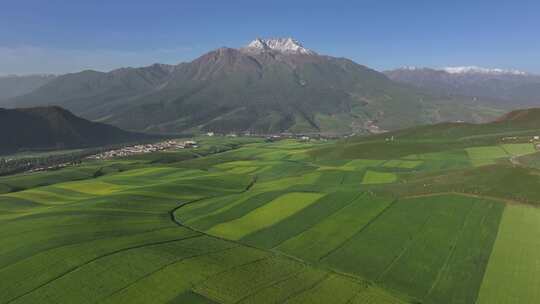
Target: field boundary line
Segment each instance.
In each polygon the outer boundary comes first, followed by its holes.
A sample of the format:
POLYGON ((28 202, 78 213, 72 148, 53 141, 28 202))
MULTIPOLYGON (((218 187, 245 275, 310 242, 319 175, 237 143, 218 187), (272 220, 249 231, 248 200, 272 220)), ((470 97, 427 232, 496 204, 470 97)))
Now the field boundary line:
MULTIPOLYGON (((11 237, 20 236, 29 233, 33 233, 37 231, 41 231, 42 230, 38 228, 40 227, 31 226, 33 228, 18 232, 14 233, 16 234, 9 234, 0 236, 3 237, 11 237)), ((55 227, 67 228, 79 226, 85 224, 78 221, 77 222, 66 224, 48 226, 46 228, 55 227)), ((168 223, 168 221, 156 221, 156 224, 162 223, 163 224, 168 223)), ((143 221, 139 221, 142 222, 149 222, 150 219, 155 220, 155 218, 151 218, 151 217, 143 221)), ((10 221, 6 221, 3 223, 13 223, 10 221)), ((146 217, 142 217, 143 220, 146 217)), ((156 214, 152 214, 150 215, 154 215, 156 214)))
POLYGON ((147 247, 161 245, 176 242, 182 241, 199 237, 203 235, 199 234, 178 239, 174 239, 170 240, 151 243, 147 243, 135 246, 128 247, 116 250, 96 257, 83 263, 78 265, 71 268, 59 275, 35 287, 30 290, 7 301, 6 304, 11 303, 51 283, 85 266, 103 258, 111 256, 120 253, 131 250, 139 249, 147 247))
MULTIPOLYGON (((307 271, 306 269, 303 269, 296 272, 294 272, 276 280, 268 283, 252 292, 242 297, 238 300, 233 303, 237 304, 235 303, 240 303, 250 297, 268 288, 275 286, 280 283, 284 282, 298 275, 307 271)), ((306 265, 302 265, 302 267, 307 268, 307 266, 306 265)))
POLYGON ((241 246, 234 244, 236 245, 228 248, 212 251, 210 251, 203 253, 192 255, 193 256, 182 257, 178 259, 174 259, 173 261, 161 266, 154 270, 140 277, 108 295, 101 299, 100 302, 112 297, 121 292, 136 284, 141 281, 167 268, 171 266, 188 260, 193 259, 204 256, 223 252, 237 248, 241 246))
POLYGON ((135 232, 117 236, 111 236, 113 237, 108 236, 95 238, 95 239, 79 241, 80 242, 73 242, 52 247, 31 255, 27 256, 24 258, 16 261, 12 264, 0 267, 0 272, 13 264, 25 261, 34 257, 34 256, 54 250, 61 249, 65 247, 81 245, 95 241, 99 241, 107 239, 115 239, 125 237, 130 237, 142 234, 155 232, 168 229, 177 229, 177 227, 173 226, 171 227, 166 227, 156 228, 144 231, 135 232))
POLYGON ((318 286, 323 282, 327 280, 332 274, 331 272, 326 272, 326 273, 322 278, 317 280, 312 284, 301 290, 297 292, 295 292, 283 299, 282 303, 286 303, 290 300, 300 295, 312 290, 318 286))
POLYGON ((428 197, 448 195, 457 195, 461 196, 481 199, 486 200, 490 200, 508 204, 517 205, 523 205, 535 208, 540 208, 540 206, 528 203, 526 203, 506 198, 503 198, 485 195, 481 195, 470 193, 450 191, 446 191, 448 192, 427 193, 408 195, 401 197, 402 199, 415 198, 428 197))
POLYGON ((343 172, 341 176, 341 179, 339 185, 343 185, 344 181, 345 181, 346 175, 348 172, 343 172))
MULTIPOLYGON (((249 265, 254 264, 273 258, 269 253, 268 256, 265 256, 261 258, 258 258, 254 260, 240 264, 234 266, 215 273, 209 276, 205 279, 197 283, 198 284, 203 284, 214 277, 221 275, 233 270, 249 265)), ((238 247, 242 247, 242 245, 238 245, 238 247)))
POLYGON ((404 245, 401 249, 400 253, 392 259, 392 260, 385 268, 377 277, 374 282, 381 282, 382 279, 384 275, 386 275, 402 256, 411 248, 412 244, 414 244, 425 229, 428 222, 431 221, 434 216, 435 212, 432 212, 425 220, 420 227, 404 245))
MULTIPOLYGON (((192 290, 193 291, 211 300, 215 301, 219 303, 220 299, 216 299, 203 293, 196 291, 197 288, 199 288, 206 283, 206 282, 215 277, 245 266, 258 263, 262 261, 267 260, 273 258, 271 255, 260 258, 228 268, 210 275, 204 279, 194 284, 191 285, 193 285, 192 290)), ((237 246, 242 248, 242 245, 237 246)))
POLYGON ((369 287, 369 285, 365 284, 367 285, 361 285, 361 289, 358 291, 353 293, 353 294, 345 303, 345 304, 349 304, 362 293, 366 291, 369 287))
POLYGON ((367 223, 351 236, 345 240, 340 244, 322 256, 318 259, 319 262, 325 259, 338 250, 342 248, 351 240, 364 231, 370 226, 384 214, 392 207, 398 202, 398 199, 396 198, 387 206, 382 210, 375 216, 368 221, 368 223, 367 223))
MULTIPOLYGON (((284 243, 305 233, 323 221, 331 217, 335 214, 348 206, 352 204, 358 199, 363 196, 364 196, 365 192, 359 192, 354 198, 349 201, 343 206, 339 208, 333 212, 327 215, 323 220, 316 223, 303 230, 291 237, 283 241, 269 249, 270 250, 274 250, 278 251, 280 250, 275 249, 284 243)), ((321 198, 321 199, 325 197, 326 195, 321 198)))
MULTIPOLYGON (((337 271, 334 269, 330 268, 304 260, 295 256, 290 255, 280 251, 264 249, 245 243, 245 244, 238 241, 227 239, 219 236, 215 236, 187 225, 182 224, 174 215, 175 211, 189 204, 205 199, 211 198, 210 196, 192 201, 185 202, 177 206, 169 211, 170 219, 177 225, 206 236, 212 238, 234 243, 241 246, 263 252, 271 255, 258 260, 281 257, 283 258, 300 263, 308 267, 311 267, 315 269, 320 269, 326 273, 325 277, 313 285, 312 287, 304 289, 297 294, 295 296, 314 288, 318 284, 332 275, 336 275, 342 277, 351 279, 359 284, 368 282, 365 278, 349 273, 337 271)), ((399 200, 396 198, 364 226, 361 230, 377 217, 388 210, 392 206, 399 200)), ((236 266, 215 274, 207 278, 207 280, 212 277, 234 269, 244 265, 236 265, 236 266)), ((202 281, 197 284, 202 284, 202 281)), ((359 230, 355 235, 360 232, 359 230)), ((344 242, 345 244, 349 239, 344 242)))
MULTIPOLYGON (((212 196, 208 196, 189 201, 183 201, 185 202, 180 201, 178 205, 171 210, 168 211, 171 221, 177 225, 197 232, 201 233, 207 234, 201 231, 195 229, 190 226, 182 224, 175 216, 174 213, 179 209, 187 205, 193 204, 201 201, 218 197, 218 195, 214 195, 212 196)), ((222 196, 226 197, 234 195, 242 194, 250 190, 254 186, 257 181, 258 177, 255 175, 247 186, 243 190, 224 195, 222 196)))
MULTIPOLYGON (((423 299, 427 298, 432 292, 440 280, 444 271, 448 268, 448 264, 450 260, 454 254, 456 250, 457 244, 459 240, 463 234, 465 227, 473 211, 474 207, 474 202, 471 206, 467 214, 467 215, 463 221, 458 233, 452 243, 452 246, 450 251, 445 259, 443 266, 439 270, 436 277, 427 293, 423 297, 423 299)), ((482 216, 482 223, 487 213, 484 213, 483 218, 482 216)), ((490 211, 492 207, 492 204, 490 204, 490 211)))

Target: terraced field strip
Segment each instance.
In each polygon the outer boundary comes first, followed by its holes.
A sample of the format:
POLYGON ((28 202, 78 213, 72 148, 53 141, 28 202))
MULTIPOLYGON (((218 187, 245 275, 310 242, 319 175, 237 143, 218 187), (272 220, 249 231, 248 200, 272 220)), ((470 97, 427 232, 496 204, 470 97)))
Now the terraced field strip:
POLYGON ((444 266, 449 250, 455 241, 457 232, 459 233, 468 214, 471 206, 460 197, 444 197, 434 197, 430 201, 432 213, 418 232, 414 234, 408 243, 379 276, 377 280, 392 289, 407 293, 415 298, 422 299, 429 290, 436 278, 440 268, 444 266))
POLYGON ((182 293, 166 303, 173 304, 182 304, 186 303, 193 304, 219 304, 196 293, 192 291, 187 291, 183 293, 182 293))
POLYGON ((371 286, 360 292, 349 301, 348 300, 347 304, 404 304, 409 302, 402 300, 391 295, 379 288, 371 286))
POLYGON ((365 174, 363 179, 362 184, 379 184, 392 183, 396 181, 398 176, 394 173, 390 172, 380 172, 371 170, 367 170, 365 174))
POLYGON ((423 163, 423 161, 415 160, 389 160, 383 164, 383 167, 390 168, 398 168, 409 169, 413 169, 419 166, 423 163))
POLYGON ((423 299, 427 297, 434 303, 462 303, 463 298, 473 302, 478 289, 480 277, 484 270, 487 261, 486 249, 488 253, 495 234, 502 203, 492 203, 460 196, 441 196, 431 198, 430 203, 435 205, 435 210, 424 228, 415 235, 413 241, 397 258, 380 278, 384 286, 410 295, 418 299, 423 299), (466 274, 460 273, 465 265, 469 269, 466 274), (489 216, 486 227, 483 222, 489 216), (464 263, 472 259, 475 263, 464 263))
POLYGON ((254 293, 249 295, 238 302, 245 304, 249 303, 256 304, 265 304, 284 303, 289 299, 301 293, 311 289, 323 280, 327 278, 328 273, 323 271, 312 268, 307 268, 294 275, 286 278, 275 283, 254 293))
POLYGON ((66 168, 61 170, 48 172, 24 173, 12 176, 0 177, 0 184, 5 185, 6 189, 3 189, 4 193, 15 190, 16 191, 49 185, 69 181, 91 179, 95 172, 100 168, 89 166, 83 166, 75 168, 66 168))
POLYGON ((272 192, 256 193, 255 194, 249 193, 236 196, 223 198, 227 201, 220 201, 217 209, 208 210, 210 208, 205 208, 208 212, 197 217, 186 221, 186 224, 197 229, 202 231, 207 230, 216 225, 237 219, 262 206, 286 193, 286 191, 270 191, 272 192))
POLYGON ((33 189, 17 192, 2 195, 2 197, 11 198, 18 198, 31 201, 39 204, 52 206, 53 205, 60 205, 92 197, 91 195, 84 194, 79 192, 68 190, 55 188, 48 186, 49 187, 44 187, 33 189))
POLYGON ((482 147, 473 147, 465 149, 468 154, 471 161, 473 165, 477 167, 485 165, 494 164, 496 159, 507 158, 510 156, 504 149, 499 146, 486 146, 482 147))
POLYGON ((164 229, 133 234, 127 234, 120 237, 98 238, 91 240, 85 240, 79 243, 68 243, 29 256, 0 270, 0 277, 11 279, 4 281, 2 293, 0 293, 0 301, 6 302, 32 294, 38 294, 52 283, 60 280, 87 265, 106 257, 134 250, 148 246, 157 246, 161 244, 167 244, 199 236, 198 234, 183 228, 176 227, 172 229, 164 229))
POLYGON ((336 191, 326 195, 302 210, 269 227, 247 235, 240 240, 245 243, 261 248, 270 249, 275 247, 289 239, 295 237, 346 206, 362 193, 353 191, 336 191))
POLYGON ((477 301, 478 304, 499 304, 522 303, 540 303, 540 255, 540 209, 517 205, 508 205, 503 214, 498 233, 481 286, 477 301))
POLYGON ((450 195, 434 196, 402 200, 388 208, 336 250, 331 251, 329 255, 322 258, 322 263, 338 270, 358 275, 374 281, 379 280, 382 285, 420 300, 429 295, 428 300, 444 302, 449 299, 473 298, 478 288, 478 276, 465 275, 469 273, 467 269, 476 269, 481 274, 486 264, 485 251, 490 248, 503 204, 492 202, 488 203, 481 199, 450 195), (471 228, 480 230, 482 234, 470 236, 460 231, 471 228), (449 295, 449 289, 457 293, 449 295))
POLYGON ((432 171, 449 169, 456 168, 466 168, 471 166, 471 162, 469 156, 467 152, 463 150, 457 150, 453 151, 449 151, 430 153, 410 155, 404 158, 414 160, 420 160, 424 162, 415 169, 426 171, 432 171))
MULTIPOLYGON (((108 248, 107 239, 117 240, 120 247, 122 238, 126 238, 133 235, 143 234, 155 231, 160 231, 160 233, 155 235, 156 239, 167 236, 165 229, 171 229, 171 225, 158 220, 147 219, 146 221, 141 218, 131 220, 127 219, 112 225, 73 224, 48 227, 44 225, 37 230, 24 232, 16 234, 13 230, 17 228, 4 223, 3 228, 12 231, 11 235, 3 237, 0 243, 0 271, 20 262, 23 266, 26 261, 31 261, 35 256, 46 255, 61 249, 77 248, 78 245, 94 242, 108 248), (22 243, 20 239, 24 239, 32 243, 22 243), (127 227, 122 225, 132 225, 132 227, 127 227)), ((176 236, 181 236, 182 232, 179 228, 170 233, 176 236)), ((85 254, 91 254, 92 250, 88 250, 85 254)), ((25 221, 26 224, 31 224, 31 221, 25 221)), ((71 262, 75 259, 66 262, 71 262)))
POLYGON ((504 203, 486 200, 476 199, 468 216, 453 246, 445 264, 440 270, 437 277, 430 290, 424 299, 424 303, 474 303, 477 297, 478 293, 494 242, 496 238, 500 220, 504 209, 504 203))
POLYGON ((363 159, 356 159, 348 162, 344 165, 342 166, 344 169, 359 170, 365 169, 371 167, 375 167, 380 165, 385 162, 385 160, 381 160, 363 159))
POLYGON ((56 187, 83 193, 95 195, 100 195, 109 194, 118 191, 124 190, 129 187, 108 183, 102 181, 94 180, 88 180, 90 181, 71 182, 56 184, 56 187))
POLYGON ((317 201, 324 194, 314 193, 288 193, 260 207, 240 218, 215 226, 208 230, 208 233, 230 239, 237 240, 249 234, 273 225, 286 218, 307 207, 317 201))
POLYGON ((175 214, 177 220, 186 225, 201 219, 220 212, 221 210, 226 208, 230 208, 232 204, 237 204, 242 201, 241 194, 232 194, 234 195, 215 197, 200 200, 195 203, 191 203, 184 206, 176 211, 175 214))
POLYGON ((305 270, 305 265, 291 260, 282 258, 275 256, 268 257, 230 270, 211 277, 195 287, 194 291, 214 301, 226 304, 239 302, 264 289, 275 285, 292 277, 305 270))
POLYGON ((311 288, 287 300, 285 303, 321 303, 319 304, 330 303, 344 304, 348 303, 357 296, 357 294, 363 291, 367 288, 367 284, 359 282, 350 278, 334 274, 331 274, 325 279, 311 288))
MULTIPOLYGON (((101 303, 142 303, 175 303, 179 300, 188 298, 190 300, 196 299, 202 303, 216 303, 203 295, 193 290, 195 286, 204 282, 210 278, 255 263, 264 259, 268 258, 268 253, 253 249, 241 246, 234 246, 227 249, 210 252, 184 259, 173 261, 153 271, 109 295, 101 303)), ((191 302, 178 302, 181 303, 193 303, 191 302)))
POLYGON ((391 204, 380 213, 369 221, 369 223, 348 239, 326 255, 322 257, 321 262, 324 264, 344 272, 352 273, 373 280, 394 260, 397 253, 401 252, 403 247, 407 244, 412 236, 423 227, 431 212, 425 207, 426 201, 414 201, 412 202, 399 202, 391 204), (380 242, 381 239, 385 239, 385 242, 380 242), (416 212, 409 212, 412 210, 416 212))
POLYGON ((537 151, 533 143, 523 143, 521 144, 504 144, 500 146, 510 155, 515 156, 521 156, 534 153, 537 151))
POLYGON ((325 187, 337 186, 342 184, 344 180, 347 173, 345 170, 322 170, 321 172, 320 170, 320 175, 316 182, 316 183, 325 187))
POLYGON ((309 229, 279 245, 278 250, 285 252, 303 259, 315 262, 328 253, 353 236, 386 208, 387 208, 392 201, 388 199, 373 197, 366 194, 355 199, 343 208, 321 221, 309 229))
POLYGON ((179 261, 229 249, 237 245, 199 236, 192 236, 185 238, 157 243, 151 243, 106 254, 79 266, 24 294, 8 301, 7 303, 41 303, 45 301, 59 303, 78 302, 82 299, 93 302, 102 300, 127 286, 156 271, 179 261), (68 286, 78 286, 75 290, 68 286))

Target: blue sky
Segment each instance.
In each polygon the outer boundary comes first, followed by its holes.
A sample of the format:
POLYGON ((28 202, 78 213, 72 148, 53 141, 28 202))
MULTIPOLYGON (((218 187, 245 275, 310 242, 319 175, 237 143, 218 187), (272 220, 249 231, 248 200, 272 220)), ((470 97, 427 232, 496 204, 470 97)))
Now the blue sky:
POLYGON ((107 0, 54 0, 12 1, 6 0, 0 2, 0 74, 55 73, 71 72, 87 69, 108 70, 124 66, 141 66, 156 62, 172 64, 191 60, 208 51, 223 46, 240 47, 256 37, 292 36, 319 53, 348 58, 379 70, 405 66, 423 66, 438 67, 462 65, 508 68, 540 73, 540 1, 462 0, 413 0, 303 1, 299 0, 235 1, 179 0, 173 1, 107 0))

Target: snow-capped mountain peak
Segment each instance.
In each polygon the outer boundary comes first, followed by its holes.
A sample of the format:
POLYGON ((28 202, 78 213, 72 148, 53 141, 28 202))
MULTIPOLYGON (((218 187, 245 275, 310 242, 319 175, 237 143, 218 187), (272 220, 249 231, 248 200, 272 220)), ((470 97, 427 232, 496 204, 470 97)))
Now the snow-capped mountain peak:
POLYGON ((289 37, 290 38, 274 38, 266 39, 258 38, 249 43, 245 49, 252 51, 275 51, 283 53, 292 54, 296 54, 313 55, 317 53, 304 47, 301 43, 294 39, 289 37))
POLYGON ((446 72, 452 74, 475 74, 498 75, 526 75, 528 73, 517 70, 508 70, 496 68, 492 69, 488 68, 484 68, 476 66, 463 66, 459 67, 448 67, 441 69, 446 72))

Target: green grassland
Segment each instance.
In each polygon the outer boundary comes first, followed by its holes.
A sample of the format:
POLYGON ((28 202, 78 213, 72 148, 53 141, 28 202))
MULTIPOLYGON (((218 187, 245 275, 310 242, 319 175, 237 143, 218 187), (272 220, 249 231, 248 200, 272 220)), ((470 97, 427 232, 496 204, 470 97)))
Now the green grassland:
POLYGON ((158 153, 101 162, 93 161, 55 171, 7 176, 0 179, 0 303, 384 303, 539 303, 540 297, 536 285, 540 284, 540 271, 538 267, 540 184, 539 160, 533 145, 526 143, 501 143, 481 137, 462 139, 413 135, 409 138, 389 141, 382 137, 303 142, 292 140, 268 142, 255 138, 208 137, 199 139, 200 149, 158 153))

